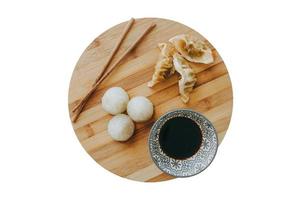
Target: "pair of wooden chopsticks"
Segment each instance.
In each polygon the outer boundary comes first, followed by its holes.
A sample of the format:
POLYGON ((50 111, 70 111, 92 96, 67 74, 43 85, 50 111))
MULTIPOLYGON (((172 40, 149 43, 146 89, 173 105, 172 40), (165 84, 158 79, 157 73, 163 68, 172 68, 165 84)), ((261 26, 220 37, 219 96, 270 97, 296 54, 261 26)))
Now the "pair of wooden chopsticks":
POLYGON ((113 58, 121 45, 127 34, 131 28, 134 22, 134 18, 131 18, 124 29, 124 30, 116 44, 102 70, 95 81, 92 88, 89 91, 86 95, 72 110, 74 114, 71 121, 75 122, 84 108, 89 99, 96 90, 97 88, 108 76, 121 62, 137 45, 143 38, 143 37, 151 31, 156 25, 157 24, 152 24, 145 29, 145 30, 132 44, 120 57, 112 66, 108 67, 110 64, 113 58))

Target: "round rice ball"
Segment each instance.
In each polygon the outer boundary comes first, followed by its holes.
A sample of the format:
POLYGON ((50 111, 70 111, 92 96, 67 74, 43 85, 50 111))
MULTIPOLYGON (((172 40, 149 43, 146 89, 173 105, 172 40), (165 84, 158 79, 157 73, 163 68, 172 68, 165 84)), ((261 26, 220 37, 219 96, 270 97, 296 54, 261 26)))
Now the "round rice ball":
POLYGON ((132 98, 128 103, 127 108, 127 112, 133 121, 138 122, 144 122, 148 120, 152 117, 153 113, 153 105, 151 101, 145 97, 143 96, 139 96, 132 98))
POLYGON ((124 112, 128 103, 129 99, 129 97, 125 90, 120 87, 112 87, 105 92, 102 98, 102 106, 105 111, 113 115, 119 114, 124 112))
POLYGON ((108 133, 114 140, 119 141, 125 141, 127 140, 133 135, 134 131, 134 124, 133 122, 128 115, 122 114, 118 114, 111 119, 108 124, 108 133))

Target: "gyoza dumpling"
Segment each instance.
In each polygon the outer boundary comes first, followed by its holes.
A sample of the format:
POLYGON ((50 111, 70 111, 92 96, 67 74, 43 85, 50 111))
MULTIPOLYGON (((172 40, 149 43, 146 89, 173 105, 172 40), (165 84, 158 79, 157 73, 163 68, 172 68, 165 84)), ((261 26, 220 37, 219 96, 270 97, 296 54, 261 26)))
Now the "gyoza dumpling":
POLYGON ((178 35, 174 37, 169 40, 175 47, 178 52, 186 59, 191 62, 208 64, 213 62, 213 57, 211 49, 202 41, 200 40, 196 40, 189 35, 183 34, 182 35, 178 35))
POLYGON ((186 104, 189 100, 189 95, 192 91, 195 84, 197 80, 196 75, 192 68, 188 65, 187 61, 180 55, 177 53, 176 52, 173 56, 173 61, 175 69, 181 76, 181 78, 179 81, 179 92, 181 96, 182 101, 186 104))
POLYGON ((148 83, 148 87, 152 87, 153 86, 157 83, 163 80, 164 80, 173 74, 175 71, 173 63, 173 57, 172 57, 175 51, 175 50, 174 46, 170 43, 159 43, 158 46, 161 52, 159 56, 158 60, 155 66, 155 71, 152 77, 152 80, 148 83))

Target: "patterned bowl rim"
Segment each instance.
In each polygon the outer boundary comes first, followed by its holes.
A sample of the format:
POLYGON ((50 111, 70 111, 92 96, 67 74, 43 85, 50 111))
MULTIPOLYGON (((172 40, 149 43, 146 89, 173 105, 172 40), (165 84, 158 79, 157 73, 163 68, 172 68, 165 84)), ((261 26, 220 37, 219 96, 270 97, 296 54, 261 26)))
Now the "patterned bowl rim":
MULTIPOLYGON (((195 111, 191 109, 187 109, 183 108, 184 109, 174 109, 167 112, 161 116, 160 116, 158 120, 156 120, 151 129, 150 132, 148 139, 148 145, 150 156, 153 161, 158 168, 163 172, 175 177, 190 177, 198 174, 205 170, 206 168, 210 166, 210 165, 214 159, 217 153, 218 147, 218 139, 216 130, 213 125, 204 115, 199 112, 195 111), (211 156, 210 160, 206 163, 204 167, 195 172, 191 172, 194 169, 189 169, 191 173, 187 174, 177 174, 176 175, 174 171, 168 171, 163 168, 160 164, 154 157, 154 152, 152 151, 151 144, 155 142, 151 142, 151 137, 155 137, 153 136, 157 131, 157 127, 160 122, 161 124, 161 121, 165 121, 160 127, 168 120, 172 118, 177 117, 175 114, 179 114, 178 116, 182 116, 182 114, 187 114, 189 113, 195 115, 203 119, 206 123, 210 124, 211 131, 215 140, 215 142, 212 147, 213 149, 212 154, 214 155, 208 155, 211 156), (172 116, 168 119, 164 119, 170 115, 171 115, 172 116)), ((204 140, 207 139, 207 131, 204 126, 204 123, 199 122, 194 119, 191 119, 197 123, 202 132, 202 133, 206 133, 203 137, 202 140, 203 139, 199 149, 193 156, 186 159, 175 159, 168 156, 163 152, 160 146, 159 142, 156 142, 159 148, 159 151, 166 157, 168 157, 168 159, 177 161, 181 162, 186 160, 186 161, 196 157, 199 156, 200 151, 204 148, 204 140)))

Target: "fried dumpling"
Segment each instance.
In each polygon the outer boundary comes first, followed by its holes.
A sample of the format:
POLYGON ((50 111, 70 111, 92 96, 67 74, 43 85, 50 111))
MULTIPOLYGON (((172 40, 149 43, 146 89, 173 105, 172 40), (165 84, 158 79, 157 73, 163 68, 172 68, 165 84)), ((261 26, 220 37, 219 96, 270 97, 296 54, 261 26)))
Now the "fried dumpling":
POLYGON ((173 63, 173 57, 172 57, 175 51, 175 50, 174 46, 170 43, 159 43, 158 46, 161 52, 160 53, 159 57, 155 66, 155 71, 152 77, 152 79, 148 84, 149 87, 151 87, 158 83, 159 82, 166 79, 173 74, 174 74, 175 71, 173 63))
POLYGON ((195 84, 197 80, 196 75, 192 68, 188 65, 187 61, 180 55, 177 53, 176 52, 173 56, 173 63, 176 71, 181 75, 181 79, 180 79, 178 84, 179 86, 179 92, 181 96, 182 101, 186 104, 189 100, 189 95, 192 91, 195 84))
POLYGON ((202 41, 201 40, 197 40, 193 38, 189 35, 183 34, 175 36, 169 40, 175 47, 178 52, 186 59, 191 62, 208 64, 213 62, 213 57, 211 49, 202 41))

